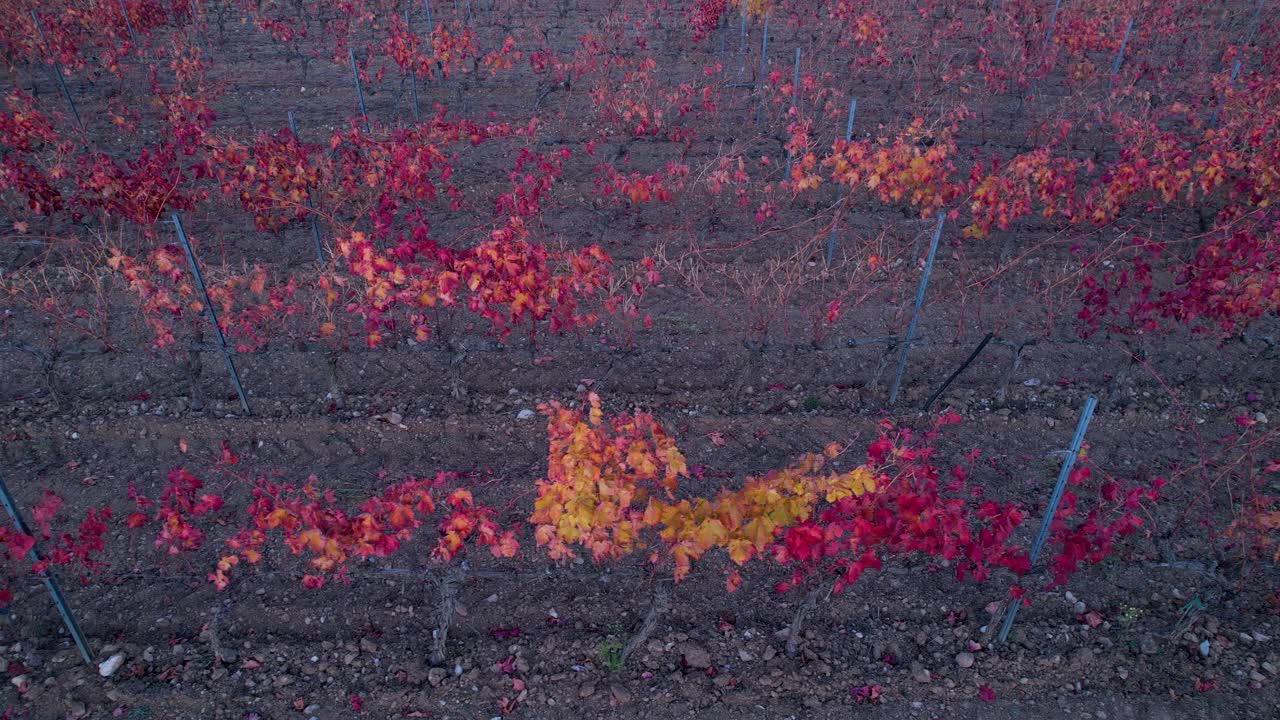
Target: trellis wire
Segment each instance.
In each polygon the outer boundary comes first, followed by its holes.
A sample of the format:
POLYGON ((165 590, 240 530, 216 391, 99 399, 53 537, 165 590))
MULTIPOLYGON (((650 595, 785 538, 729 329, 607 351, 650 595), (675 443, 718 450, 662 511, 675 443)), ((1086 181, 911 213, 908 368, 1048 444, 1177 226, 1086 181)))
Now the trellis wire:
POLYGON ((245 414, 250 416, 251 412, 234 361, 227 347, 225 339, 217 318, 216 312, 210 298, 196 259, 178 214, 174 211, 172 219, 179 241, 183 248, 198 289, 200 292, 214 330, 216 341, 227 366, 233 385, 245 414))
MULTIPOLYGON (((793 106, 798 109, 800 104, 799 91, 799 77, 801 53, 801 48, 797 47, 795 51, 795 57, 794 61, 792 90, 793 98, 793 106)), ((794 154, 792 150, 788 149, 787 153, 786 176, 790 178, 794 154)))
POLYGON ((34 10, 29 13, 32 19, 41 43, 49 54, 50 59, 46 64, 54 73, 62 94, 75 120, 77 127, 83 131, 84 126, 79 113, 65 80, 62 67, 59 61, 55 59, 53 53, 46 40, 42 27, 34 10))
POLYGON ((769 26, 770 12, 766 11, 764 18, 762 38, 761 42, 760 69, 757 81, 757 90, 759 94, 755 116, 755 124, 760 125, 762 111, 765 100, 765 93, 767 61, 767 49, 769 33, 769 26))
POLYGON ((905 340, 900 351, 895 378, 890 392, 888 404, 892 407, 896 402, 907 359, 923 302, 928 282, 934 262, 939 241, 946 213, 939 211, 937 223, 934 231, 920 284, 916 295, 912 317, 905 336, 905 340))
MULTIPOLYGON (((317 262, 323 264, 324 260, 323 248, 319 229, 314 210, 314 206, 309 186, 305 189, 305 204, 308 210, 308 215, 311 227, 313 241, 315 248, 317 262)), ((301 143, 296 124, 293 112, 291 110, 287 112, 288 121, 290 130, 296 140, 301 143)))
POLYGON ((349 53, 350 63, 353 71, 353 75, 357 96, 359 109, 363 120, 364 128, 366 134, 371 132, 365 101, 359 76, 359 72, 354 52, 354 48, 349 48, 349 53))
MULTIPOLYGON (((833 260, 839 216, 844 204, 844 194, 843 185, 838 185, 839 197, 835 216, 828 239, 826 251, 826 263, 829 267, 833 260)), ((857 99, 851 99, 846 128, 845 138, 846 142, 851 141, 852 129, 856 113, 857 99)))
MULTIPOLYGON (((93 655, 88 643, 76 620, 56 579, 47 568, 37 573, 49 592, 60 615, 75 643, 83 660, 89 665, 93 665, 93 655)), ((30 537, 35 537, 18 510, 15 502, 8 489, 3 477, 0 477, 0 498, 17 531, 30 537)), ((33 563, 41 562, 42 558, 37 545, 33 544, 27 555, 33 563)))
MULTIPOLYGON (((1075 463, 1085 434, 1097 404, 1096 396, 1088 395, 1069 448, 1058 477, 1043 520, 1032 546, 1029 558, 1030 566, 1034 567, 1052 524, 1052 521, 1065 489, 1066 482, 1075 463)), ((999 643, 1006 640, 1022 603, 1014 602, 1009 609, 1005 617, 998 636, 999 643)))
POLYGON ((1115 58, 1110 73, 1113 79, 1117 75, 1122 64, 1125 52, 1134 23, 1134 19, 1132 18, 1128 21, 1122 41, 1115 58))

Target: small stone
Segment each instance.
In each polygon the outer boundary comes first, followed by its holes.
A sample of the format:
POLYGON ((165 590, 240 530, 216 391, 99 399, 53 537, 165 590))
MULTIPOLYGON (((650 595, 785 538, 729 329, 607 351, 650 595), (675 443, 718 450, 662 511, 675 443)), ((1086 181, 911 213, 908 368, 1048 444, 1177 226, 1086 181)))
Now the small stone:
POLYGON ((105 678, 110 677, 123 665, 125 658, 123 654, 116 654, 99 664, 99 675, 105 678))
POLYGON ((975 662, 975 657, 973 653, 965 651, 967 652, 962 652, 956 655, 955 660, 957 664, 960 668, 967 669, 973 666, 975 662))
POLYGON ((777 650, 772 646, 767 646, 762 655, 762 659, 767 662, 771 660, 777 656, 777 650))
POLYGON ((1087 608, 1086 604, 1082 601, 1077 601, 1073 607, 1074 612, 1078 615, 1082 615, 1086 612, 1087 608))
POLYGON ((321 709, 318 704, 313 703, 313 704, 308 705, 303 709, 304 714, 309 716, 317 714, 321 709))
POLYGON ((428 683, 433 687, 438 687, 448 676, 448 671, 443 668, 435 667, 428 671, 428 683))
POLYGON ((1256 670, 1252 670, 1249 676, 1252 681, 1260 683, 1265 681, 1267 678, 1256 670))
POLYGON ((1158 651, 1158 646, 1155 637, 1152 635, 1149 634, 1142 636, 1139 642, 1139 647, 1142 654, 1151 655, 1155 655, 1158 651))
POLYGON ((677 648, 680 652, 685 662, 689 667, 697 669, 705 669, 711 667, 712 663, 711 657, 709 652, 700 646, 692 642, 684 642, 677 648))
POLYGON ((359 644, 361 651, 367 653, 376 653, 378 648, 377 644, 369 638, 365 637, 360 639, 359 644))
POLYGON ((611 694, 613 701, 620 705, 630 703, 633 699, 630 691, 625 687, 619 684, 615 684, 611 686, 611 694))
POLYGON ((596 685, 592 682, 585 682, 579 687, 578 696, 583 699, 592 697, 596 691, 596 685))
POLYGON ((77 700, 71 702, 69 708, 69 715, 73 718, 81 718, 86 717, 89 713, 87 706, 82 702, 77 700))
POLYGON ((738 650, 738 655, 739 659, 743 662, 749 662, 755 659, 755 656, 750 652, 744 648, 738 650))
POLYGON ((917 663, 913 667, 912 672, 912 676, 915 681, 919 683, 926 684, 931 682, 932 676, 928 669, 917 663))
POLYGON ((1210 653, 1210 643, 1208 639, 1201 641, 1198 647, 1200 655, 1203 657, 1208 657, 1210 653))
POLYGON ((535 411, 531 409, 526 408, 520 410, 517 415, 517 420, 522 421, 532 419, 536 415, 535 411))

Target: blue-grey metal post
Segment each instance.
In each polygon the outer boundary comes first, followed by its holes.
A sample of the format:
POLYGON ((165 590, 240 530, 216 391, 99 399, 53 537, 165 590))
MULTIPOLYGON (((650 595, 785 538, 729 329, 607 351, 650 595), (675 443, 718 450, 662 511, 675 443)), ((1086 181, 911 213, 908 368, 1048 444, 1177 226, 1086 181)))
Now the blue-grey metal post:
MULTIPOLYGON (((799 76, 800 68, 801 48, 797 47, 795 51, 795 55, 793 71, 793 81, 792 85, 793 105, 798 109, 800 104, 799 87, 799 76)), ((788 150, 787 156, 786 175, 790 179, 794 153, 790 150, 788 150)))
POLYGON ((233 359, 229 351, 213 305, 210 299, 196 259, 178 214, 174 211, 172 218, 179 241, 182 246, 188 261, 190 269, 195 280, 211 322, 219 349, 224 358, 235 390, 246 415, 251 414, 246 395, 244 391, 233 359))
MULTIPOLYGON (((419 102, 416 79, 416 73, 412 68, 408 71, 411 83, 411 90, 412 110, 415 123, 420 122, 420 115, 419 102)), ((404 16, 406 27, 410 27, 410 10, 406 8, 404 16)))
POLYGON ((740 45, 739 49, 740 61, 740 65, 738 73, 740 79, 745 72, 745 53, 746 31, 746 22, 747 18, 745 1, 741 6, 740 23, 740 45))
MULTIPOLYGON (((1029 558, 1030 566, 1034 567, 1051 528, 1053 518, 1063 495, 1068 478, 1078 456, 1083 439, 1097 404, 1097 398, 1091 394, 1087 399, 1059 474, 1043 520, 1033 543, 1029 558)), ((1022 603, 1014 602, 1005 617, 998 636, 1000 642, 1005 642, 1022 603)))
POLYGON ((130 19, 125 0, 119 0, 119 5, 128 33, 135 48, 139 45, 138 40, 130 19))
MULTIPOLYGON (((1234 61, 1232 70, 1229 76, 1228 88, 1234 85, 1242 68, 1242 62, 1238 57, 1234 61)), ((1215 109, 1210 122, 1210 127, 1216 128, 1219 122, 1222 104, 1226 100, 1225 95, 1215 109)))
MULTIPOLYGON (((1251 17, 1249 25, 1250 29, 1241 45, 1242 48, 1247 48, 1252 42, 1258 27, 1257 21, 1264 6, 1265 0, 1259 0, 1251 17)), ((1230 86, 1234 85, 1242 68, 1242 61, 1238 56, 1234 61, 1228 84, 1230 86)), ((1219 121, 1221 105, 1216 109, 1210 123, 1210 127, 1216 127, 1219 121)))
MULTIPOLYGON (((320 233, 314 210, 313 199, 312 201, 309 185, 305 191, 305 204, 307 208, 312 232, 313 241, 316 253, 316 258, 319 263, 323 264, 324 260, 324 256, 320 233)), ((289 126, 291 132, 298 143, 301 144, 301 140, 297 129, 293 111, 287 111, 289 126)))
MULTIPOLYGON (((92 653, 87 640, 77 623, 56 578, 46 569, 37 574, 45 585, 68 631, 71 635, 84 661, 89 665, 93 664, 92 653)), ((17 531, 30 537, 35 537, 19 512, 13 499, 2 477, 0 477, 0 498, 17 531)), ((42 558, 37 545, 33 544, 28 553, 29 559, 34 563, 40 562, 42 558)))
MULTIPOLYGON (((839 216, 843 208, 844 200, 844 196, 843 185, 838 185, 839 197, 835 216, 830 234, 828 239, 826 253, 826 262, 829 267, 833 260, 839 216)), ((852 128, 856 112, 857 103, 856 98, 851 99, 846 128, 845 138, 846 142, 851 141, 852 128)))
POLYGON ((1251 44, 1258 29, 1258 21, 1265 2, 1265 0, 1259 0, 1250 20, 1250 30, 1241 46, 1242 48, 1247 47, 1251 44))
POLYGON ((365 133, 370 133, 371 131, 364 97, 360 80, 358 67, 353 48, 349 48, 349 55, 351 67, 352 67, 359 108, 363 121, 365 133))
POLYGON ((1056 0, 1048 20, 1048 24, 1045 36, 1045 44, 1047 45, 1052 42, 1052 37, 1056 21, 1056 17, 1060 8, 1061 0, 1056 0))
POLYGON ((893 406, 896 402, 909 351, 912 344, 929 279, 934 262, 945 217, 945 212, 939 211, 937 223, 934 231, 920 284, 916 295, 912 317, 900 350, 895 378, 889 396, 889 405, 893 406))
POLYGON ((53 53, 46 40, 42 27, 34 10, 30 14, 42 45, 44 45, 49 55, 50 60, 47 64, 54 72, 57 83, 72 114, 78 128, 84 131, 84 126, 65 80, 61 63, 55 59, 53 53))
POLYGON ((199 24, 193 21, 192 28, 203 57, 204 61, 211 62, 212 58, 208 45, 203 33, 200 28, 199 24))
POLYGON ((759 94, 758 102, 755 117, 755 124, 760 125, 762 110, 765 100, 764 90, 767 80, 766 76, 767 62, 767 49, 769 33, 769 22, 770 14, 767 9, 764 18, 761 47, 760 64, 759 74, 757 80, 757 90, 759 94))
MULTIPOLYGON (((427 27, 428 25, 427 40, 428 48, 434 48, 433 43, 434 27, 430 3, 430 0, 424 0, 424 5, 427 27)), ((436 70, 433 74, 433 79, 438 86, 442 81, 442 74, 439 62, 437 61, 436 66, 436 70)))
POLYGON ((1122 63, 1129 38, 1135 21, 1131 18, 1128 22, 1126 28, 1122 41, 1112 65, 1110 74, 1114 78, 1118 73, 1122 63))

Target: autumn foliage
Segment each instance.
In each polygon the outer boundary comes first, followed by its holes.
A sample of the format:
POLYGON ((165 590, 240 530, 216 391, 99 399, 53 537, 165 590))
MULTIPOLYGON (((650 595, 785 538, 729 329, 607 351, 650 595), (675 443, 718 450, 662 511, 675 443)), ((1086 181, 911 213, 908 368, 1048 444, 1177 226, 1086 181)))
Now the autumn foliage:
MULTIPOLYGON (((929 300, 966 312, 1012 281, 1018 318, 989 320, 992 332, 1041 321, 1098 343, 1188 330, 1216 341, 1245 338, 1280 312, 1280 57, 1268 23, 1240 32, 1236 9, 1129 1, 1032 2, 695 0, 670 13, 663 3, 613 3, 564 43, 525 23, 546 8, 507 3, 505 22, 477 23, 459 2, 427 22, 424 11, 373 0, 223 3, 248 36, 234 38, 307 74, 313 61, 379 100, 374 112, 333 104, 292 127, 283 104, 246 102, 226 60, 225 18, 200 4, 133 0, 53 0, 0 4, 0 59, 17 83, 0 101, 0 213, 5 217, 0 329, 4 349, 37 357, 48 379, 67 352, 155 354, 199 369, 212 314, 235 355, 324 349, 332 377, 345 353, 433 348, 462 363, 470 346, 538 351, 555 335, 567 346, 633 350, 642 327, 655 351, 682 351, 696 332, 647 308, 656 295, 669 311, 697 299, 755 350, 802 325, 813 348, 826 350, 871 319, 896 342, 919 273, 918 220, 944 219, 946 234, 929 300), (175 212, 189 220, 190 259, 169 222, 175 212), (766 17, 783 49, 758 50, 766 17)), ((690 469, 659 408, 608 414, 594 392, 578 403, 547 402, 547 470, 509 479, 515 501, 496 503, 465 474, 381 475, 353 491, 341 477, 235 476, 229 448, 209 472, 192 462, 168 472, 149 490, 71 514, 58 494, 32 494, 30 535, 0 527, 0 556, 22 572, 62 567, 98 573, 117 524, 158 557, 222 588, 259 568, 279 565, 317 589, 410 549, 443 565, 468 554, 634 565, 679 582, 711 567, 732 591, 755 571, 782 589, 848 586, 888 562, 947 569, 957 580, 1028 584, 1027 537, 1044 512, 976 484, 977 450, 947 470, 940 447, 953 413, 919 427, 886 421, 865 448, 834 444, 723 488, 690 469)), ((1085 456, 1048 527, 1047 565, 1052 586, 1122 550, 1123 539, 1145 531, 1163 480, 1111 478, 1085 456)), ((1280 509, 1256 485, 1221 531, 1251 558, 1279 559, 1280 509)))

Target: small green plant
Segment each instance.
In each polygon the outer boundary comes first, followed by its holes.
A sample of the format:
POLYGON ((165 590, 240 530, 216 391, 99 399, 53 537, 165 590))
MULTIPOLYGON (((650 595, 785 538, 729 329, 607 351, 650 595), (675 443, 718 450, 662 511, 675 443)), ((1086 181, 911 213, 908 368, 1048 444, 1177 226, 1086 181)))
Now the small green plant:
POLYGON ((1124 610, 1120 616, 1120 621, 1122 625, 1127 626, 1132 625, 1140 619, 1144 613, 1143 609, 1131 606, 1124 606, 1124 610))
POLYGON ((802 402, 802 407, 805 412, 812 412, 818 410, 821 406, 821 400, 815 395, 807 395, 802 402))
POLYGON ((597 648, 597 654, 601 664, 610 672, 615 673, 621 670, 623 663, 622 654, 623 646, 621 642, 615 639, 611 638, 601 643, 597 648))

